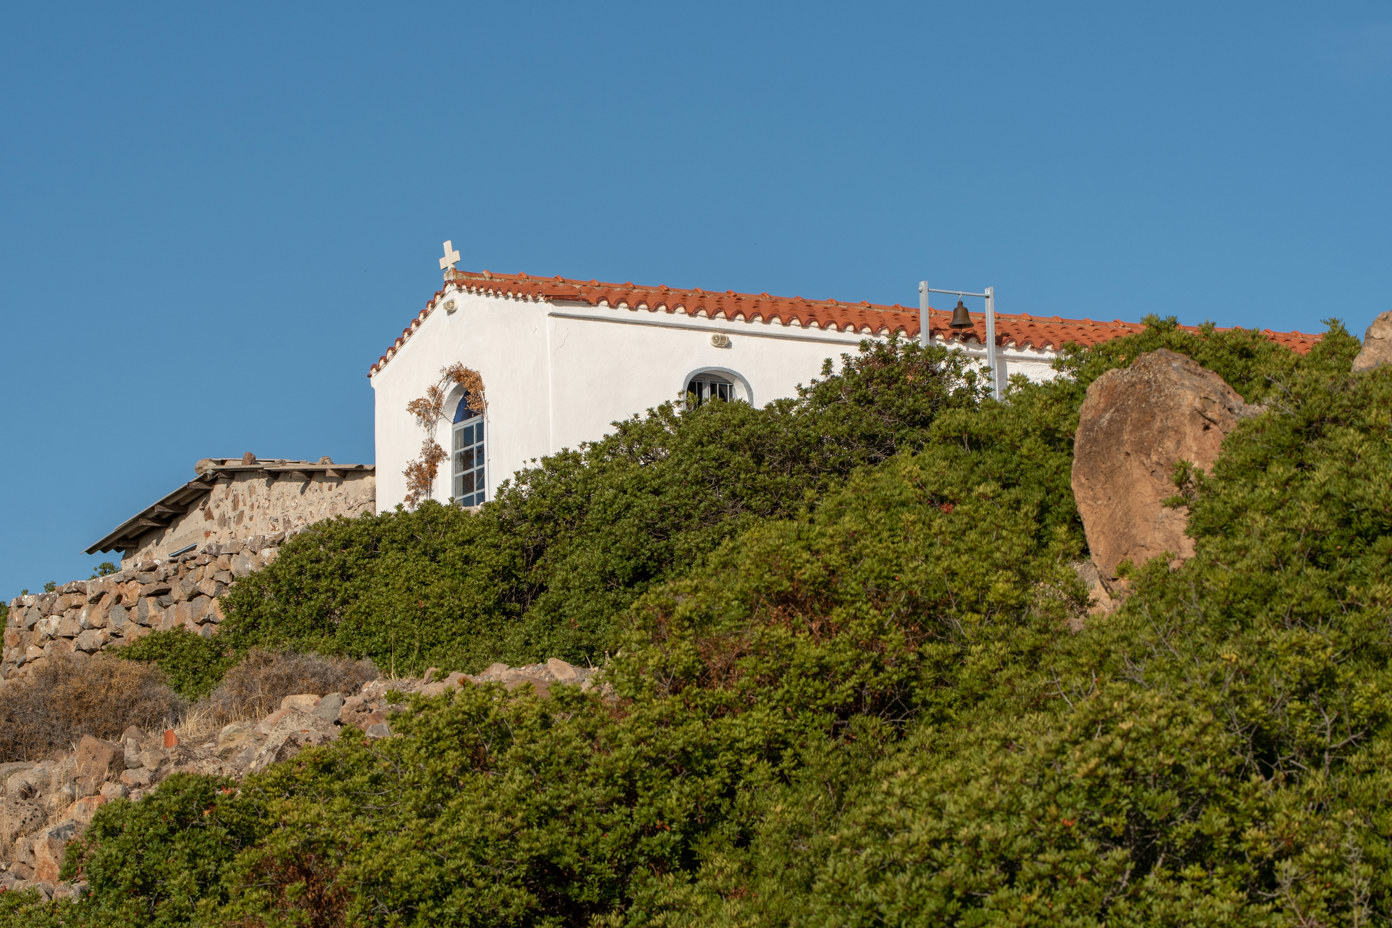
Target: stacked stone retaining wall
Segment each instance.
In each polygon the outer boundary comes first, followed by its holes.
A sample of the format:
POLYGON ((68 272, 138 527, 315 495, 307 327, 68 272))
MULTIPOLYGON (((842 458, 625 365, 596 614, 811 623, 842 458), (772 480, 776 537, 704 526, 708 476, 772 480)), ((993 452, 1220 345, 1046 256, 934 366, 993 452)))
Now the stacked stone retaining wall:
POLYGON ((0 681, 25 674, 52 657, 74 653, 84 655, 134 642, 154 631, 182 627, 206 637, 215 633, 224 616, 220 600, 234 581, 273 562, 286 533, 278 533, 241 540, 210 544, 197 551, 162 560, 142 560, 106 577, 68 583, 51 592, 18 597, 10 602, 0 661, 0 681))

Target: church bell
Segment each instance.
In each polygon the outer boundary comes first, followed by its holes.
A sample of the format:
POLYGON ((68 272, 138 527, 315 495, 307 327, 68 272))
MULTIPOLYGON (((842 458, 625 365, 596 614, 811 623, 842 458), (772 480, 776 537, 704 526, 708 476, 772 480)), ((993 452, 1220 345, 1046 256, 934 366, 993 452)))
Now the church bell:
POLYGON ((960 297, 953 311, 949 326, 954 329, 961 329, 970 328, 974 325, 967 310, 960 297))

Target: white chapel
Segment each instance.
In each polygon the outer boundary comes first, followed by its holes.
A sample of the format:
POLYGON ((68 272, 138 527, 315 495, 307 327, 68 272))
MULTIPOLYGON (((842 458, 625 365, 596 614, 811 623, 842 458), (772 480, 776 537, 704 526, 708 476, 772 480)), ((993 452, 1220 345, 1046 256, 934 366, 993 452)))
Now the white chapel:
MULTIPOLYGON (((499 484, 531 461, 603 436, 613 422, 690 393, 761 404, 789 395, 819 374, 826 359, 854 353, 862 339, 897 335, 953 345, 986 362, 985 319, 973 312, 970 327, 949 328, 950 311, 742 293, 455 270, 458 255, 446 244, 444 284, 368 372, 375 396, 376 507, 388 511, 407 497, 406 466, 420 455, 425 434, 407 409, 450 365, 461 364, 480 375, 486 399, 484 412, 474 411, 460 386, 446 396, 445 415, 433 437, 450 456, 441 463, 431 496, 472 506, 491 499, 499 484)), ((1093 344, 1141 330, 1141 324, 998 314, 995 326, 995 361, 1001 383, 1017 373, 1038 380, 1052 376, 1051 363, 1064 343, 1093 344)), ((1272 335, 1305 351, 1316 336, 1272 335)))

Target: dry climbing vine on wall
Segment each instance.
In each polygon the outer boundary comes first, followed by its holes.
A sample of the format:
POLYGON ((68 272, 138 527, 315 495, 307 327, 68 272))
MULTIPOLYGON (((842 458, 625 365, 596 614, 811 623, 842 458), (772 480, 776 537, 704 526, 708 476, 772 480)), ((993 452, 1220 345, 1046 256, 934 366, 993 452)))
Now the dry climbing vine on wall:
POLYGON ((486 411, 486 404, 482 377, 475 371, 457 363, 441 369, 440 379, 426 389, 425 395, 407 403, 407 410, 426 433, 419 457, 408 464, 403 473, 406 478, 407 494, 404 502, 407 508, 415 508, 420 502, 429 497, 438 473, 440 464, 448 455, 434 437, 439 423, 448 419, 445 403, 452 386, 459 385, 466 393, 468 408, 481 415, 486 411))

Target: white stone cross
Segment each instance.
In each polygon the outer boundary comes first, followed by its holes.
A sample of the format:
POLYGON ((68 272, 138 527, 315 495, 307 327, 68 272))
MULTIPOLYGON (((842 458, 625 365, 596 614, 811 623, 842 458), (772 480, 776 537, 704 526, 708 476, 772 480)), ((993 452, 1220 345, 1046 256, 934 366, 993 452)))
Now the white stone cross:
POLYGON ((460 253, 452 248, 452 241, 446 241, 443 243, 444 255, 439 262, 441 270, 454 270, 454 264, 460 260, 460 253))

